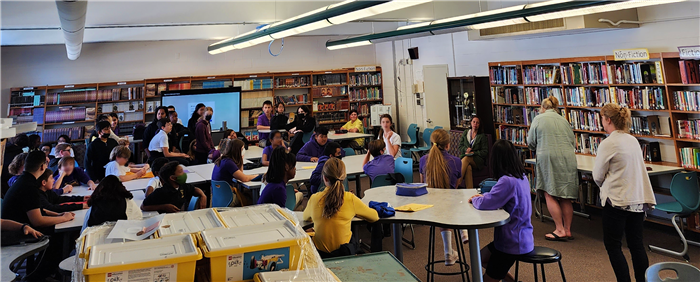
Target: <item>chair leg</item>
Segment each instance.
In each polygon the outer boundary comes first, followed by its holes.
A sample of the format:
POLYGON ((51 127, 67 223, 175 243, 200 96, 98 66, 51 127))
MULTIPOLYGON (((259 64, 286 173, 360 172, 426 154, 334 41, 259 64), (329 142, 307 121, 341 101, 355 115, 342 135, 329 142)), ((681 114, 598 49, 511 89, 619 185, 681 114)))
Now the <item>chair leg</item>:
POLYGON ((516 260, 515 265, 515 277, 514 277, 516 282, 518 281, 519 269, 519 261, 516 260))
MULTIPOLYGON (((689 256, 687 255, 688 247, 688 242, 683 234, 682 230, 679 227, 676 221, 678 214, 675 214, 672 219, 673 225, 681 239, 681 241, 683 244, 683 249, 681 252, 677 252, 655 246, 649 245, 649 250, 664 254, 683 257, 687 261, 685 262, 689 261, 689 256)), ((692 242, 693 245, 700 246, 697 242, 692 242)))
POLYGON ((409 247, 414 250, 415 250, 415 233, 414 228, 412 224, 404 224, 403 227, 404 232, 407 225, 410 228, 411 232, 411 240, 408 240, 404 238, 402 238, 402 242, 408 247, 409 247))
POLYGON ((563 282, 566 282, 566 280, 564 272, 562 265, 561 260, 559 260, 558 263, 560 271, 560 272, 562 279, 563 282))
POLYGON ((545 273, 544 264, 540 264, 542 272, 542 274, 543 282, 546 282, 546 277, 545 273))
POLYGON ((537 264, 533 264, 533 268, 534 276, 535 280, 533 281, 537 282, 538 280, 537 268, 537 264))
POLYGON ((455 242, 457 242, 458 262, 460 269, 462 280, 463 282, 466 281, 465 276, 466 271, 465 270, 465 266, 461 263, 467 261, 463 258, 464 254, 463 248, 463 244, 461 244, 461 238, 460 234, 461 234, 458 229, 453 229, 453 233, 455 237, 455 242))
POLYGON ((428 258, 427 263, 428 263, 427 267, 429 271, 426 271, 427 276, 426 279, 427 282, 434 281, 431 278, 432 271, 434 271, 434 267, 432 262, 434 261, 435 235, 435 229, 431 225, 430 229, 428 249, 428 258))

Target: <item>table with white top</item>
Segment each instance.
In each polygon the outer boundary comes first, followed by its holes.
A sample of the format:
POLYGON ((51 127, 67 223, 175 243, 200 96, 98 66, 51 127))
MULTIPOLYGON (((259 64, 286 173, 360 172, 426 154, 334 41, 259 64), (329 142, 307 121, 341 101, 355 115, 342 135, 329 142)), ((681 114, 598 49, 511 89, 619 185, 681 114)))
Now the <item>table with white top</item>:
POLYGON ((261 148, 255 145, 250 145, 246 151, 245 152, 244 159, 258 159, 262 158, 263 148, 261 148))
POLYGON ((342 134, 337 134, 334 132, 332 132, 327 135, 329 139, 334 141, 347 140, 351 140, 359 138, 370 138, 374 136, 372 134, 362 133, 352 133, 350 132, 342 134))
POLYGON ((286 129, 278 129, 274 130, 268 129, 261 129, 263 130, 258 130, 259 133, 271 133, 272 131, 285 132, 286 132, 286 129))
POLYGON ((489 211, 477 210, 472 204, 468 203, 468 199, 477 193, 475 189, 438 189, 428 188, 428 194, 416 197, 396 196, 396 186, 384 186, 367 190, 362 202, 368 205, 370 201, 387 202, 392 206, 396 207, 412 203, 434 205, 429 208, 415 212, 398 212, 392 217, 379 219, 379 223, 393 223, 393 239, 394 251, 396 258, 403 263, 402 246, 402 231, 401 224, 419 224, 451 229, 467 229, 469 234, 469 246, 472 276, 472 281, 482 281, 482 273, 478 229, 497 227, 506 224, 510 219, 509 214, 502 209, 489 211))
POLYGON ((1 281, 11 281, 16 278, 16 274, 12 271, 10 267, 31 256, 47 248, 50 238, 46 237, 34 243, 22 243, 15 245, 5 246, 0 249, 0 259, 2 268, 0 271, 0 277, 1 281))

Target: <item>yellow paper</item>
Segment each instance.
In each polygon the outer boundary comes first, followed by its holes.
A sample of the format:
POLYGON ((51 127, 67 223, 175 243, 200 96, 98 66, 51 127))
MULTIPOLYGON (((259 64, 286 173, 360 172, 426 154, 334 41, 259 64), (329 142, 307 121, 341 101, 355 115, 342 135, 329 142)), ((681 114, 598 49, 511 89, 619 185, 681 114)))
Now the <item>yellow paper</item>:
POLYGON ((145 173, 141 178, 153 178, 154 176, 152 172, 147 172, 149 173, 145 173))
POLYGON ((315 166, 306 166, 302 167, 302 169, 314 169, 317 167, 315 166))
POLYGON ((428 208, 433 207, 433 205, 429 205, 419 204, 411 203, 413 204, 409 204, 394 208, 396 212, 397 211, 412 212, 423 210, 428 208))

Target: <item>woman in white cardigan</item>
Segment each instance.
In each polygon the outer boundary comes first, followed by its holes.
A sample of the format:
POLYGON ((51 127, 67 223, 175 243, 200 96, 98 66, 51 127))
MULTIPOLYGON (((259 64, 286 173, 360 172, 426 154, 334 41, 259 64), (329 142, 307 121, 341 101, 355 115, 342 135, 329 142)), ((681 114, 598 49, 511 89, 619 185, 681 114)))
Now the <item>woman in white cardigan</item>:
POLYGON ((621 248, 623 234, 626 235, 627 244, 632 257, 635 281, 645 281, 645 271, 649 264, 646 252, 643 243, 643 225, 646 214, 656 203, 644 161, 641 149, 636 138, 629 134, 630 111, 611 102, 601 109, 601 117, 604 129, 610 135, 600 143, 593 170, 593 178, 600 188, 600 195, 601 203, 604 207, 602 216, 604 243, 615 274, 618 281, 631 281, 628 265, 621 248))

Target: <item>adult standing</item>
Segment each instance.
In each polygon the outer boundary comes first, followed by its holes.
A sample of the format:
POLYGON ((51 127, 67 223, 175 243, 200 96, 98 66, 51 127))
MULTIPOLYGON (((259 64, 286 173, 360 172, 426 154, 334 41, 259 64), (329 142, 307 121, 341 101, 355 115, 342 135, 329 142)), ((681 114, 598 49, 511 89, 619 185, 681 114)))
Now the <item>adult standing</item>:
POLYGON ((474 188, 473 177, 473 172, 474 170, 478 171, 484 169, 486 163, 486 159, 488 155, 488 139, 480 126, 480 118, 475 116, 471 120, 471 129, 462 133, 458 149, 461 159, 463 180, 466 188, 474 188))
MULTIPOLYGON (((349 114, 350 120, 344 125, 340 128, 346 130, 351 133, 364 133, 364 125, 361 120, 358 119, 358 110, 350 110, 349 114)), ((346 147, 350 147, 360 149, 364 146, 365 141, 364 138, 357 138, 353 140, 349 140, 341 142, 341 146, 346 147)))
POLYGON ((536 150, 536 188, 543 191, 546 199, 547 207, 556 227, 554 231, 545 235, 545 239, 553 241, 566 241, 571 239, 571 225, 573 218, 573 206, 571 200, 578 198, 578 182, 577 163, 575 155, 575 137, 568 121, 558 113, 557 109, 559 102, 556 97, 550 96, 542 101, 539 115, 533 120, 527 136, 528 147, 532 150, 536 150))
POLYGON ((380 118, 381 131, 377 139, 383 138, 383 140, 386 145, 385 154, 389 155, 394 156, 395 159, 401 156, 400 150, 401 142, 401 137, 397 133, 392 130, 394 126, 392 117, 388 114, 383 114, 380 118))
POLYGON ((297 155, 298 151, 304 146, 303 136, 305 133, 309 133, 313 131, 316 125, 315 118, 310 115, 310 109, 306 106, 301 106, 297 108, 297 113, 294 119, 294 122, 287 125, 291 140, 290 144, 291 150, 289 151, 297 155))
POLYGON ((198 104, 197 104, 189 120, 188 119, 188 124, 187 126, 190 132, 195 132, 196 128, 196 125, 200 118, 201 117, 205 114, 206 108, 205 110, 205 105, 201 103, 200 103, 198 104))
POLYGON ((600 143, 593 167, 593 177, 600 190, 601 203, 604 207, 602 217, 604 243, 615 274, 618 281, 631 281, 628 265, 621 248, 623 234, 627 235, 626 239, 632 258, 635 281, 645 281, 645 271, 649 264, 643 241, 643 226, 646 211, 651 210, 656 203, 640 147, 636 145, 637 139, 629 134, 629 126, 631 119, 629 110, 621 107, 614 103, 608 103, 601 110, 601 119, 604 129, 609 136, 600 143))
POLYGON ((207 109, 204 115, 200 117, 199 121, 197 122, 195 132, 195 136, 197 144, 194 154, 195 154, 195 158, 198 164, 206 164, 208 155, 214 148, 213 141, 211 135, 211 129, 209 121, 213 115, 213 109, 209 110, 207 109))
POLYGON ((111 132, 110 127, 110 123, 106 121, 97 122, 97 126, 96 130, 100 133, 99 138, 94 140, 88 145, 86 154, 85 155, 85 168, 92 181, 101 181, 105 175, 105 167, 110 161, 110 154, 114 147, 118 146, 118 142, 109 137, 111 132))

